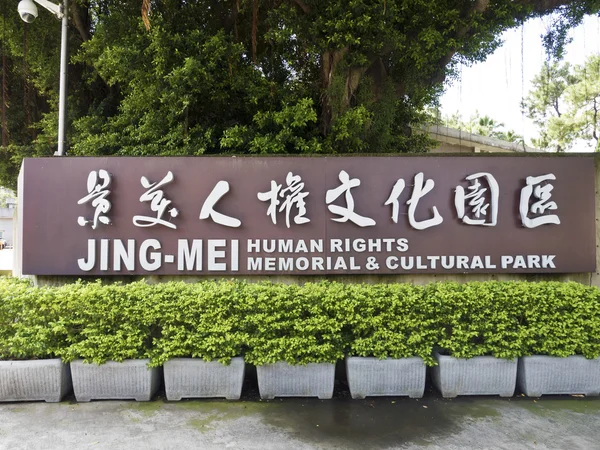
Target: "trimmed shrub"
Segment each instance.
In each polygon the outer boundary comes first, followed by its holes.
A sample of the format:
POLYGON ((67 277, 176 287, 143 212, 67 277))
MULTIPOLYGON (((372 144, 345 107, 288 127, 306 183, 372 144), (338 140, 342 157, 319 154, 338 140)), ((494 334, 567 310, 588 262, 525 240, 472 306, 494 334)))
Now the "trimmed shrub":
POLYGON ((598 288, 586 286, 572 282, 565 283, 557 282, 530 283, 522 293, 522 299, 524 303, 523 326, 523 356, 535 354, 562 357, 578 354, 590 359, 600 357, 600 292, 598 288))
POLYGON ((79 282, 57 288, 56 294, 66 306, 68 314, 62 317, 61 324, 66 335, 66 344, 57 353, 66 362, 81 358, 86 362, 101 364, 109 360, 120 362, 126 359, 140 359, 149 357, 153 337, 156 333, 156 293, 158 289, 142 281, 125 285, 117 284, 104 285, 99 281, 92 283, 79 282))
POLYGON ((443 352, 458 358, 471 358, 476 356, 491 355, 499 358, 512 359, 522 355, 524 329, 521 325, 524 309, 523 299, 532 284, 521 282, 490 282, 473 282, 464 284, 452 283, 438 283, 429 285, 425 290, 425 295, 436 307, 439 327, 442 332, 438 345, 443 352))
POLYGON ((249 337, 246 361, 256 365, 262 365, 283 361, 295 365, 304 365, 310 363, 332 363, 344 357, 344 342, 342 338, 343 321, 340 316, 339 302, 344 299, 345 289, 344 284, 323 282, 321 283, 307 283, 303 286, 265 283, 247 285, 248 290, 243 321, 249 337))
POLYGON ((432 349, 437 348, 459 359, 487 355, 510 359, 535 354, 563 357, 578 354, 591 358, 600 357, 600 289, 573 283, 545 282, 538 283, 510 282, 435 283, 424 287, 402 284, 346 284, 334 282, 307 283, 301 286, 265 282, 253 284, 242 281, 207 281, 195 284, 177 282, 149 285, 142 281, 125 285, 80 282, 60 287, 34 288, 28 281, 0 277, 0 359, 30 359, 60 356, 66 362, 79 358, 99 364, 111 360, 149 358, 155 367, 174 357, 192 357, 228 363, 233 356, 244 356, 247 362, 260 365, 282 361, 292 364, 335 362, 346 354, 382 358, 422 357, 429 365, 433 364, 432 349))
POLYGON ((51 288, 34 288, 29 281, 2 277, 0 281, 0 360, 25 360, 49 358, 54 357, 64 344, 65 337, 59 324, 61 318, 65 313, 62 303, 57 299, 55 290, 51 288))
POLYGON ((161 284, 154 287, 154 315, 159 333, 153 342, 151 366, 159 366, 170 359, 180 357, 200 358, 206 361, 218 360, 222 363, 229 364, 232 358, 244 354, 244 344, 248 341, 248 335, 243 329, 243 315, 240 308, 247 300, 247 284, 239 281, 218 282, 208 281, 197 284, 187 284, 182 282, 161 284))
POLYGON ((423 296, 424 287, 404 284, 381 284, 379 285, 350 285, 347 289, 348 294, 341 306, 344 314, 344 322, 347 329, 347 347, 349 356, 375 357, 380 359, 395 358, 420 357, 431 366, 434 362, 432 355, 433 348, 439 340, 440 333, 439 329, 436 300, 435 296, 423 296))

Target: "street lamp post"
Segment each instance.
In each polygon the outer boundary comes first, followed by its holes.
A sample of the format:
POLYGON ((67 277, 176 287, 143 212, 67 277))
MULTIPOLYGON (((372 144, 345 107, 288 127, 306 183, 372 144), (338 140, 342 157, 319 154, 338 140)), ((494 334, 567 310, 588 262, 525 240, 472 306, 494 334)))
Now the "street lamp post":
POLYGON ((59 103, 58 144, 56 155, 62 157, 65 153, 66 129, 66 100, 67 80, 68 46, 67 33, 68 29, 67 6, 67 0, 63 0, 62 4, 55 4, 47 0, 21 0, 18 6, 18 11, 23 21, 30 23, 36 19, 38 14, 36 3, 45 8, 62 21, 61 43, 60 66, 59 103))

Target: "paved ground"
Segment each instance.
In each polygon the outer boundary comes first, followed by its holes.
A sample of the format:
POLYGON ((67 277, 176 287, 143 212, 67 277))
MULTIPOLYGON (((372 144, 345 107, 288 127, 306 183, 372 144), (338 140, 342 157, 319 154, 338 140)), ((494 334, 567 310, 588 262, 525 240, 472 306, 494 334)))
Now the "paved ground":
POLYGON ((381 398, 352 401, 345 392, 336 391, 336 398, 328 401, 313 399, 279 399, 261 402, 253 393, 238 403, 221 400, 192 400, 168 403, 160 396, 152 402, 104 401, 77 404, 72 397, 59 404, 31 403, 0 404, 0 449, 196 449, 386 449, 390 448, 463 449, 600 449, 600 398, 548 397, 537 399, 518 397, 507 399, 485 397, 444 400, 430 390, 423 399, 381 398))

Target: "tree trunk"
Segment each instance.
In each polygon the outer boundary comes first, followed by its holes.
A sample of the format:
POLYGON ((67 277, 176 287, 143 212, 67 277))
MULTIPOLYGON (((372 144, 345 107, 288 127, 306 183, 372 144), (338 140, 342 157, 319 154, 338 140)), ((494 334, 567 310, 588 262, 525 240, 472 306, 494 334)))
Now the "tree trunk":
POLYGON ((2 146, 7 147, 9 143, 9 136, 7 118, 8 94, 7 69, 7 60, 6 55, 3 47, 2 62, 2 127, 2 146))

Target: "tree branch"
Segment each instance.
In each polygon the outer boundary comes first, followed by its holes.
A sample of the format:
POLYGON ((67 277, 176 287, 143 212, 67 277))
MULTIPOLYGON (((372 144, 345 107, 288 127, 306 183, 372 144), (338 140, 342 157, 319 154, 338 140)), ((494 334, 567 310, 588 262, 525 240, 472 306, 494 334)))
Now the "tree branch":
POLYGON ((572 3, 571 1, 567 0, 516 0, 514 3, 521 6, 526 7, 532 8, 534 13, 545 13, 566 5, 572 3))
POLYGON ((297 5, 305 14, 308 14, 311 10, 310 6, 309 6, 302 0, 287 0, 297 5))
POLYGON ((78 32, 81 38, 85 42, 90 39, 90 34, 88 24, 88 14, 86 9, 84 17, 81 10, 77 3, 73 2, 69 7, 72 13, 74 25, 78 32))
MULTIPOLYGON (((458 49, 454 48, 442 57, 438 63, 438 68, 437 73, 430 78, 430 83, 435 84, 440 83, 444 81, 446 76, 445 69, 456 53, 458 49)), ((468 18, 475 14, 483 14, 488 8, 490 4, 490 0, 476 0, 466 14, 467 19, 468 18)), ((464 38, 471 29, 470 25, 465 25, 457 29, 453 37, 457 40, 464 38)))

